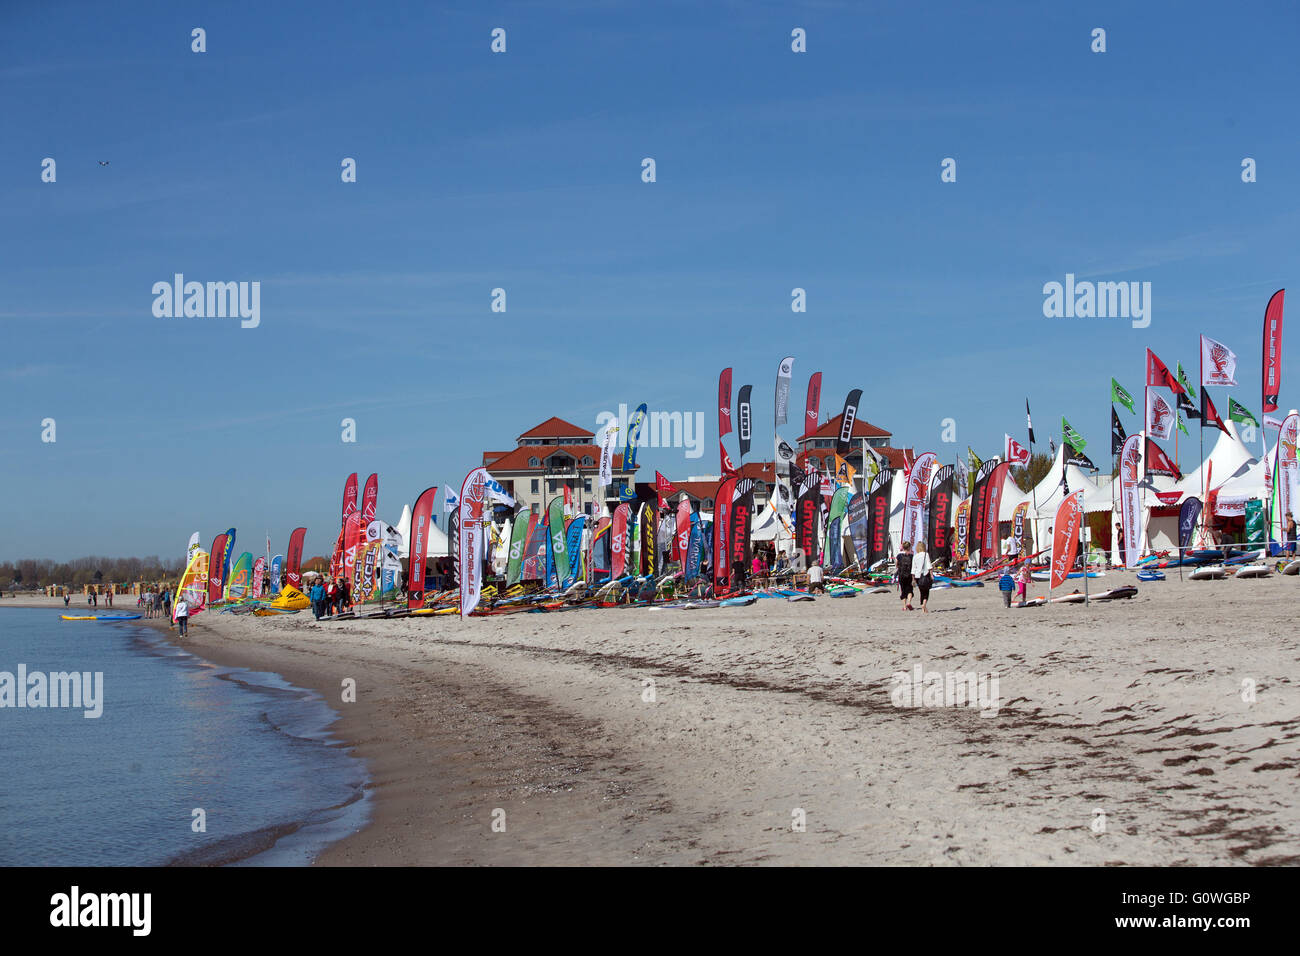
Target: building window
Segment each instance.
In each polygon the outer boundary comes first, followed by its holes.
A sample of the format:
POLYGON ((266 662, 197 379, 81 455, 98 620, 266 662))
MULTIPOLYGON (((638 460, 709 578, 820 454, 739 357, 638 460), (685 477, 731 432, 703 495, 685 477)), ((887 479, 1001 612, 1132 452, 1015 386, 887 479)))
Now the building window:
POLYGON ((531 493, 536 494, 539 492, 539 479, 531 479, 531 493))
POLYGON ((703 502, 703 507, 707 509, 712 510, 714 506, 714 500, 711 498, 706 498, 703 502))
POLYGON ((592 482, 590 478, 586 478, 584 481, 584 489, 586 493, 591 493, 592 489, 592 482))
POLYGON ((589 467, 593 465, 594 463, 593 459, 589 456, 584 456, 582 460, 583 466, 589 467))
POLYGON ((533 456, 528 459, 528 467, 539 467, 540 463, 537 457, 533 456))

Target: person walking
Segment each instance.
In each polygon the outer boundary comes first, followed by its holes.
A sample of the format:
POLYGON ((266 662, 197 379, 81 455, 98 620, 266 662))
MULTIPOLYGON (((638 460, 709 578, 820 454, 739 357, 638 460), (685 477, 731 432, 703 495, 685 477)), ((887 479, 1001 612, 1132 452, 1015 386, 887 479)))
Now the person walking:
POLYGON ((924 542, 920 542, 917 546, 912 565, 912 574, 918 591, 920 602, 920 608, 923 613, 928 613, 928 598, 933 582, 933 565, 924 542))
POLYGON ((336 613, 336 609, 338 597, 338 588, 336 580, 331 580, 326 588, 326 609, 327 615, 331 616, 336 613))
POLYGON ((70 595, 66 588, 63 596, 64 598, 65 608, 69 607, 70 603, 70 595))
POLYGON ((1296 536, 1297 526, 1291 512, 1287 512, 1285 516, 1286 521, 1285 526, 1286 545, 1287 553, 1293 555, 1296 553, 1296 536))
POLYGON ((896 560, 896 569, 902 605, 903 610, 912 610, 913 582, 912 574, 913 558, 910 541, 903 541, 902 548, 896 560))
POLYGON ((999 579, 999 588, 1004 602, 1004 606, 1009 608, 1011 605, 1012 592, 1015 586, 1015 581, 1009 569, 1005 569, 999 579))
POLYGON ((171 591, 165 588, 162 592, 162 608, 164 615, 170 618, 171 608, 171 591))
POLYGON ((314 616, 317 621, 320 620, 324 611, 325 591, 317 579, 310 589, 309 596, 312 606, 314 616))
POLYGON ((114 589, 112 585, 110 585, 107 594, 107 607, 112 608, 113 604, 113 591, 114 589))
POLYGON ((1017 594, 1020 604, 1026 603, 1027 598, 1027 586, 1031 578, 1031 574, 1029 566, 1029 561, 1025 560, 1020 569, 1016 577, 1017 587, 1017 594))
POLYGON ((183 638, 187 635, 187 629, 189 610, 187 601, 183 598, 176 602, 175 611, 176 623, 178 628, 179 636, 183 638))

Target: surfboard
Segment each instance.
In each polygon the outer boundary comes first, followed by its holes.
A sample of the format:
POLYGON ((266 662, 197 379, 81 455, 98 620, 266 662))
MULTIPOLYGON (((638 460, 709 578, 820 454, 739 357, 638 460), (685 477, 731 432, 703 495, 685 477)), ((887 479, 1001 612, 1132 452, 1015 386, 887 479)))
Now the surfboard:
POLYGON ((1234 577, 1239 578, 1259 578, 1271 576, 1271 569, 1263 564, 1244 565, 1237 569, 1234 577))
POLYGON ((83 616, 65 615, 61 615, 62 620, 79 621, 83 621, 96 620, 97 618, 92 615, 83 616))
POLYGON ((1139 571, 1136 576, 1139 581, 1162 581, 1166 580, 1166 576, 1163 571, 1155 570, 1139 571))
POLYGON ((1134 597, 1138 592, 1137 588, 1133 586, 1121 586, 1092 596, 1091 600, 1103 601, 1119 599, 1126 599, 1134 597))
POLYGON ((1081 592, 1077 592, 1051 598, 1051 603, 1083 603, 1087 596, 1081 592))
POLYGON ((1295 559, 1286 564, 1282 573, 1288 575, 1293 575, 1300 574, 1300 559, 1295 559))
POLYGON ((124 615, 98 615, 95 619, 102 621, 122 621, 139 619, 143 616, 139 614, 128 614, 124 615))
POLYGON ((1190 580, 1201 580, 1222 579, 1227 576, 1225 569, 1222 565, 1209 565, 1207 566, 1199 567, 1188 575, 1190 580))

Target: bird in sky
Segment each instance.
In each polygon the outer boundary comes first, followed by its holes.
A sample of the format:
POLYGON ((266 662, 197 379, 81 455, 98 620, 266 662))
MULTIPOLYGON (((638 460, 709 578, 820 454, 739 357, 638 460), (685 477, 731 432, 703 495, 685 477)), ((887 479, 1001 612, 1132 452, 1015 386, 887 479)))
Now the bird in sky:
POLYGON ((99 166, 107 166, 109 165, 111 161, 98 161, 99 166))

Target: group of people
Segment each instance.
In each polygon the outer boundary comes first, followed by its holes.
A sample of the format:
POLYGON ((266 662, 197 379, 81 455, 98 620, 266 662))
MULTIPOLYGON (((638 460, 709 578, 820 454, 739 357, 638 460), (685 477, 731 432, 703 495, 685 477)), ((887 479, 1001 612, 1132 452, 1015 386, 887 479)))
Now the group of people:
POLYGON ((163 589, 159 591, 147 591, 140 595, 137 601, 137 607, 142 609, 146 618, 152 618, 164 616, 171 617, 171 596, 170 591, 163 589))
POLYGON ((920 600, 920 610, 924 613, 928 613, 928 597, 934 582, 933 565, 924 542, 918 542, 914 553, 911 541, 904 541, 896 560, 896 573, 902 609, 906 611, 915 610, 912 601, 914 589, 920 600))
POLYGON ((345 577, 340 577, 322 585, 322 578, 317 576, 307 595, 311 602, 314 616, 316 620, 339 613, 351 604, 351 596, 350 587, 345 577))

